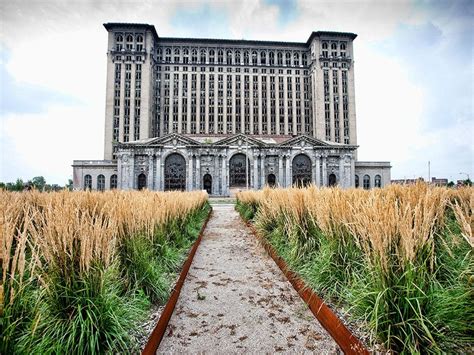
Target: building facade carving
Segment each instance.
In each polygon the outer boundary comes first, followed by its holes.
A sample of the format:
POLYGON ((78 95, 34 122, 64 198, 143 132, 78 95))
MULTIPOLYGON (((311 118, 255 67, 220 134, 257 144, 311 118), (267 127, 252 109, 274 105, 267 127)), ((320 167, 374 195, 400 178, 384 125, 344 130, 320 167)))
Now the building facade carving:
POLYGON ((356 34, 337 32, 313 32, 306 42, 280 42, 159 37, 153 25, 142 24, 107 23, 108 39, 104 161, 75 160, 73 164, 75 188, 110 189, 190 190, 205 189, 212 195, 227 196, 236 188, 260 189, 266 186, 285 186, 314 184, 318 186, 364 187, 368 188, 382 186, 390 182, 390 164, 386 162, 358 162, 354 86, 353 43, 356 34))

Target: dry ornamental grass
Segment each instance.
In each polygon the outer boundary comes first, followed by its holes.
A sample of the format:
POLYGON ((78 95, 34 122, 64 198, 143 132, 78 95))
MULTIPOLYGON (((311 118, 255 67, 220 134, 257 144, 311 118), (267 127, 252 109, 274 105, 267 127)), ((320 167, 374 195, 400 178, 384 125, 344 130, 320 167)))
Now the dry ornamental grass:
MULTIPOLYGON (((177 192, 129 192, 119 191, 97 192, 70 192, 42 193, 35 191, 21 193, 0 191, 0 239, 2 274, 2 282, 0 286, 0 311, 3 335, 0 352, 23 351, 32 347, 35 351, 86 352, 92 353, 109 349, 122 350, 126 348, 125 341, 114 348, 113 342, 107 339, 107 334, 99 336, 99 323, 103 321, 100 314, 95 314, 93 310, 102 307, 112 314, 107 321, 109 327, 118 333, 124 331, 128 333, 131 322, 120 323, 119 317, 126 320, 127 307, 133 309, 130 302, 145 304, 143 280, 168 277, 195 233, 189 229, 206 205, 207 193, 199 191, 187 193, 177 192), (61 349, 61 334, 51 328, 71 331, 69 322, 77 322, 73 327, 79 333, 69 338, 70 342, 61 349), (86 344, 72 345, 77 339, 84 340, 89 336, 95 339, 86 344), (86 324, 86 318, 95 319, 86 325, 90 328, 81 335, 80 325, 86 324), (64 307, 64 314, 53 314, 53 309, 64 307), (45 341, 48 336, 59 338, 45 341), (166 263, 168 259, 173 259, 174 263, 166 263), (110 303, 116 298, 116 304, 110 303)), ((166 282, 162 280, 164 294, 168 291, 166 282)))
POLYGON ((279 252, 289 265, 303 277, 316 291, 348 309, 350 317, 357 319, 372 335, 373 341, 381 343, 390 350, 404 352, 465 351, 474 347, 474 300, 473 296, 474 262, 472 254, 474 245, 473 232, 474 188, 468 187, 455 190, 418 184, 411 186, 392 185, 382 189, 365 190, 361 189, 315 188, 266 189, 262 191, 244 191, 238 194, 237 206, 244 218, 252 219, 261 233, 279 252))

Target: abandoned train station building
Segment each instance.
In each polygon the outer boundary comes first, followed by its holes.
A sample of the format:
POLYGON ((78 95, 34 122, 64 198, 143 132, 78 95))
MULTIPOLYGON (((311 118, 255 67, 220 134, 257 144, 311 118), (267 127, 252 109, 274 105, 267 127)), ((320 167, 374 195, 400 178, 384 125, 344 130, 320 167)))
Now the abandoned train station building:
POLYGON ((244 188, 259 189, 267 185, 289 186, 312 183, 319 186, 361 187, 365 188, 380 187, 390 183, 390 162, 357 162, 357 146, 354 80, 353 42, 357 35, 350 33, 318 31, 311 34, 306 42, 287 42, 159 37, 153 25, 124 23, 108 23, 103 26, 108 32, 104 160, 73 160, 74 189, 114 189, 187 190, 206 189, 211 195, 228 196, 235 189, 244 188))

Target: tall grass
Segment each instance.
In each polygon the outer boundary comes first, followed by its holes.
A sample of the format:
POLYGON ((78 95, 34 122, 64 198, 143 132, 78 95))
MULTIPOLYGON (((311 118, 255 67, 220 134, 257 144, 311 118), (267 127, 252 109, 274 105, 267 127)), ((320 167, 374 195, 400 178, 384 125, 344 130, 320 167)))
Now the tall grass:
POLYGON ((241 212, 252 208, 255 225, 293 269, 301 275, 312 288, 325 297, 349 309, 349 314, 371 332, 374 341, 384 344, 386 348, 398 352, 434 352, 467 350, 474 345, 474 292, 473 226, 474 190, 470 188, 452 190, 419 184, 414 186, 395 186, 367 191, 360 189, 345 190, 309 187, 305 189, 269 189, 258 192, 241 192, 237 197, 241 212))
POLYGON ((185 193, 175 192, 160 193, 146 192, 64 192, 54 193, 29 192, 25 193, 0 192, 2 271, 2 282, 0 290, 2 339, 0 345, 0 353, 84 353, 125 352, 134 346, 129 332, 145 314, 150 302, 164 301, 168 296, 174 275, 208 211, 207 194, 200 192, 185 193))

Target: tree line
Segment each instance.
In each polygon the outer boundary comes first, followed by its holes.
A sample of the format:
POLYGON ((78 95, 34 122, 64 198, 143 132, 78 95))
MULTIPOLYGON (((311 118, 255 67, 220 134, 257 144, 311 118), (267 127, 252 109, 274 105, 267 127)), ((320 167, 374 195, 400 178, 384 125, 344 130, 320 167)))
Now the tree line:
POLYGON ((43 176, 38 176, 33 178, 30 180, 24 181, 19 178, 14 182, 0 182, 0 190, 3 189, 9 191, 22 191, 35 189, 39 191, 57 191, 65 189, 72 190, 73 184, 72 179, 68 179, 68 182, 63 186, 56 184, 49 184, 43 176))

